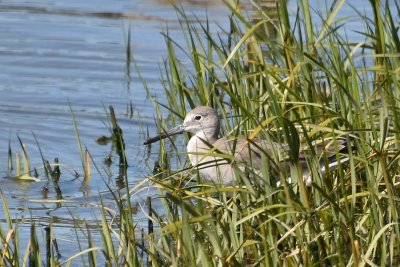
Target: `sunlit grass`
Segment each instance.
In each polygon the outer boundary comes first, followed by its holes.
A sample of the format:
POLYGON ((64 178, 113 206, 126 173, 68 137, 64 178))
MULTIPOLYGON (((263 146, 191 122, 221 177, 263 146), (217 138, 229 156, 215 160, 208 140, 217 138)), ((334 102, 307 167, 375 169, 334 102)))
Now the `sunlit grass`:
MULTIPOLYGON (((394 19, 400 13, 397 6, 371 0, 375 18, 369 18, 360 13, 359 20, 364 26, 357 34, 361 41, 349 40, 343 31, 347 20, 339 15, 346 1, 336 1, 326 14, 311 9, 307 1, 298 1, 299 9, 294 18, 290 17, 284 1, 278 1, 277 16, 270 17, 260 6, 257 22, 249 20, 234 2, 228 1, 227 5, 232 9, 231 30, 219 36, 212 35, 206 23, 200 30, 191 24, 182 10, 178 10, 187 42, 183 47, 175 43, 172 36, 165 34, 169 56, 165 62, 164 80, 166 101, 160 100, 171 113, 170 124, 181 121, 188 110, 200 105, 213 106, 220 113, 224 123, 224 135, 268 138, 289 144, 296 151, 293 136, 298 135, 300 142, 306 144, 327 138, 346 138, 349 148, 345 155, 350 159, 336 170, 323 173, 317 167, 319 162, 312 153, 308 159, 313 179, 312 188, 306 187, 297 169, 281 170, 280 179, 283 186, 274 188, 267 166, 260 176, 253 173, 237 173, 238 188, 186 184, 187 180, 202 181, 182 173, 167 176, 169 165, 153 178, 164 198, 166 215, 157 217, 159 228, 154 242, 161 259, 172 265, 187 265, 194 262, 198 265, 273 265, 308 266, 312 264, 337 265, 395 265, 399 263, 399 233, 398 123, 399 63, 398 21, 394 19), (184 61, 177 58, 176 51, 181 49, 187 57, 184 61), (295 182, 291 184, 285 183, 289 172, 295 182)), ((165 143, 161 141, 159 162, 169 162, 164 153, 165 143)), ((161 121, 161 131, 168 127, 161 121)), ((178 157, 182 153, 173 146, 178 157)))
MULTIPOLYGON (((187 43, 179 44, 166 32, 165 37, 168 56, 161 67, 166 100, 153 98, 143 78, 139 75, 152 101, 160 132, 179 122, 192 107, 206 104, 217 109, 223 122, 222 134, 233 137, 260 138, 288 144, 293 149, 289 157, 293 166, 275 173, 271 171, 274 160, 266 160, 262 170, 255 172, 249 165, 245 172, 236 167, 236 187, 205 183, 188 163, 181 146, 171 140, 162 140, 158 145, 158 159, 149 178, 136 185, 129 184, 126 175, 125 147, 122 131, 110 109, 110 133, 122 167, 123 191, 110 190, 117 207, 113 209, 99 203, 101 214, 96 226, 101 236, 101 247, 93 242, 93 230, 87 224, 76 226, 76 231, 85 232, 87 240, 77 240, 82 252, 66 257, 61 264, 49 240, 47 265, 56 266, 60 264, 71 266, 81 261, 85 265, 128 266, 310 266, 314 265, 333 266, 394 266, 399 265, 400 239, 399 211, 400 191, 399 166, 399 71, 400 67, 399 6, 387 2, 369 1, 375 17, 367 17, 360 13, 358 18, 364 27, 357 32, 358 40, 350 40, 343 30, 348 19, 341 16, 341 10, 346 1, 336 1, 325 10, 317 11, 309 6, 308 1, 297 0, 299 11, 291 16, 285 2, 277 0, 277 9, 270 13, 255 4, 258 19, 247 18, 233 0, 225 2, 232 12, 230 29, 217 35, 210 32, 208 21, 200 25, 191 23, 183 10, 176 8, 187 43), (310 148, 307 159, 313 181, 310 187, 306 185, 299 167, 298 151, 329 138, 347 140, 348 151, 333 150, 337 157, 349 157, 337 169, 321 172, 315 152, 310 148), (157 187, 159 199, 147 199, 146 206, 139 206, 141 216, 149 220, 147 229, 138 228, 135 217, 137 210, 129 200, 149 186, 157 187), (152 201, 161 201, 164 209, 156 210, 152 201), (167 109, 171 114, 163 120, 161 109, 167 109), (187 57, 178 58, 178 51, 187 57), (178 166, 178 172, 170 166, 178 166)), ((1 194, 7 231, 0 226, 0 264, 18 266, 21 260, 37 265, 42 263, 34 224, 31 229, 31 239, 25 250, 18 242, 18 223, 13 223, 5 197, 1 194)), ((71 109, 82 160, 83 184, 90 184, 91 168, 90 154, 83 152, 76 120, 71 109)), ((128 65, 132 64, 131 51, 127 49, 128 65)))

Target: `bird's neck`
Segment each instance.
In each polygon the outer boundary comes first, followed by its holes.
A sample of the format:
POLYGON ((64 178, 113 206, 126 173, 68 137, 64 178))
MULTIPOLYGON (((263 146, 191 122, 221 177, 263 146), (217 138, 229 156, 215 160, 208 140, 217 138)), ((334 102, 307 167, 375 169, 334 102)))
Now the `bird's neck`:
POLYGON ((216 142, 218 138, 216 134, 212 135, 205 132, 201 131, 192 136, 188 143, 187 148, 188 155, 191 162, 194 165, 198 163, 207 154, 210 148, 212 148, 212 145, 216 142), (202 156, 201 153, 205 153, 202 156))
POLYGON ((214 142, 218 140, 218 133, 209 131, 211 132, 209 132, 204 130, 196 133, 192 138, 196 138, 197 139, 196 143, 197 142, 203 143, 206 147, 210 147, 214 142))

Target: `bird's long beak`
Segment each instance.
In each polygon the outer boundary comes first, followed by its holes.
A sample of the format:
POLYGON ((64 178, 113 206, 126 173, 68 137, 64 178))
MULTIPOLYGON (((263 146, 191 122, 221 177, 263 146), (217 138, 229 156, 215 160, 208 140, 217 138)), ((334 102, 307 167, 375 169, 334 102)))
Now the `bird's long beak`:
POLYGON ((147 145, 158 141, 162 139, 164 139, 177 134, 181 134, 184 132, 185 128, 184 124, 182 124, 177 126, 173 128, 172 128, 166 132, 160 134, 160 135, 150 138, 145 142, 144 141, 144 145, 147 145))

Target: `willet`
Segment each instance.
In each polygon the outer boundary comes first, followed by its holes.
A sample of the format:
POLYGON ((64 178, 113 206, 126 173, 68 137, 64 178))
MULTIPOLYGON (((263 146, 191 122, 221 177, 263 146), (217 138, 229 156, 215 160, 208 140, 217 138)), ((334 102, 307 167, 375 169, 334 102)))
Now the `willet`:
MULTIPOLYGON (((272 158, 276 159, 278 154, 287 154, 290 150, 289 145, 270 141, 255 139, 250 140, 237 138, 235 139, 219 138, 220 121, 215 110, 210 107, 204 106, 199 106, 188 113, 185 118, 183 124, 177 126, 155 137, 149 139, 143 144, 147 145, 168 137, 185 132, 189 132, 193 134, 187 145, 188 156, 193 167, 197 168, 200 174, 205 180, 219 184, 230 185, 234 184, 235 178, 233 165, 235 164, 238 168, 243 170, 245 166, 250 166, 256 170, 260 170, 264 161, 272 158)), ((321 154, 323 150, 329 152, 332 157, 336 151, 343 150, 345 141, 341 140, 336 143, 336 147, 331 143, 329 147, 326 141, 316 146, 316 154, 321 154)), ((305 155, 301 152, 298 159, 302 161, 303 178, 310 179, 309 172, 305 159, 305 155)), ((288 167, 288 160, 277 163, 288 167)), ((329 167, 339 164, 338 161, 330 162, 329 167)), ((325 173, 325 168, 320 164, 321 171, 325 173)), ((344 162, 344 159, 339 162, 344 162)))

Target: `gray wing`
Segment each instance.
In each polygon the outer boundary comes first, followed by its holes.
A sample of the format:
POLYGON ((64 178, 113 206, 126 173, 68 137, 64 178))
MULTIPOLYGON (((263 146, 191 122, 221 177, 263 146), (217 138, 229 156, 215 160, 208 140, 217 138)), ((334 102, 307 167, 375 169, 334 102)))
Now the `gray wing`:
POLYGON ((282 158, 281 154, 286 154, 289 149, 287 145, 273 142, 269 142, 265 140, 253 139, 249 140, 243 139, 235 139, 229 140, 223 137, 214 143, 214 147, 218 148, 220 152, 228 154, 233 155, 236 162, 245 164, 253 167, 257 169, 261 169, 262 161, 266 159, 270 159, 274 161, 278 161, 282 158))

